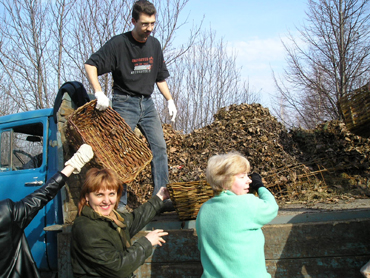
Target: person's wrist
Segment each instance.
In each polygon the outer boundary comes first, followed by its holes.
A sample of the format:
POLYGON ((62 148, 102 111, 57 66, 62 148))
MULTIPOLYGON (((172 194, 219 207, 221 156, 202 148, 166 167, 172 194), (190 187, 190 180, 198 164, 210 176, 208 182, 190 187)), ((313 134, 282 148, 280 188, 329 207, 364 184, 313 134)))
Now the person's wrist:
POLYGON ((262 184, 258 184, 257 186, 256 184, 256 190, 260 189, 258 188, 266 187, 262 184))
MULTIPOLYGON (((63 181, 66 182, 68 180, 68 176, 62 171, 59 171, 59 172, 61 175, 63 181)), ((69 167, 73 167, 71 166, 66 166, 69 167)))
POLYGON ((160 194, 156 194, 157 197, 162 201, 164 201, 164 196, 160 194))

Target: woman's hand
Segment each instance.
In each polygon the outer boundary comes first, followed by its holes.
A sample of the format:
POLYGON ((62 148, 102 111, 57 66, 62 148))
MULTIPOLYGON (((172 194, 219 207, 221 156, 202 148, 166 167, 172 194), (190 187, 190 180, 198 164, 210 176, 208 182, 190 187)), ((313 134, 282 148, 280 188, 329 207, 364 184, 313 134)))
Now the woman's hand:
POLYGON ((161 187, 157 194, 156 195, 163 201, 170 198, 170 195, 168 189, 165 187, 161 187))
POLYGON ((149 232, 145 237, 151 242, 152 246, 158 245, 161 246, 163 245, 161 244, 167 242, 161 237, 168 235, 168 232, 164 232, 164 231, 160 229, 156 229, 156 230, 149 232))

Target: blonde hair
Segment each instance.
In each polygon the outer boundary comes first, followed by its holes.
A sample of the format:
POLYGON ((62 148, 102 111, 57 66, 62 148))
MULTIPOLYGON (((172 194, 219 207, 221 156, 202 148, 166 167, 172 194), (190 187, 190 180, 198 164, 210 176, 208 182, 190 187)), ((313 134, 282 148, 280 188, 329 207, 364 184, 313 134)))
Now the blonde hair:
MULTIPOLYGON (((104 169, 92 168, 87 172, 85 181, 82 187, 80 194, 80 199, 78 205, 78 214, 80 215, 83 208, 87 203, 86 199, 86 195, 92 192, 97 192, 101 190, 115 190, 117 193, 117 200, 119 200, 122 194, 123 190, 123 186, 119 180, 118 177, 114 171, 110 169, 104 169)), ((117 201, 114 208, 116 209, 118 205, 117 201)))
POLYGON ((238 152, 230 152, 230 153, 212 156, 208 161, 206 172, 206 177, 207 181, 211 186, 213 190, 215 195, 217 195, 224 190, 229 190, 231 187, 235 177, 235 175, 242 173, 249 173, 250 169, 250 164, 248 160, 238 152))

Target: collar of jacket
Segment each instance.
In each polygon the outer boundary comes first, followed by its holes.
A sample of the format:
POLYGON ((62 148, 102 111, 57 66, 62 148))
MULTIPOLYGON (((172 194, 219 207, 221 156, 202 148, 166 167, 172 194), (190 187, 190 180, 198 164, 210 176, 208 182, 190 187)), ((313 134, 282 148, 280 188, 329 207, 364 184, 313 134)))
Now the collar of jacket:
POLYGON ((125 232, 127 226, 124 222, 124 220, 119 214, 114 211, 114 213, 117 217, 119 221, 121 224, 119 225, 112 219, 104 216, 98 213, 89 206, 85 205, 82 210, 81 212, 81 216, 84 216, 89 218, 92 220, 97 221, 95 220, 101 221, 105 221, 109 223, 118 233, 119 234, 123 244, 127 248, 131 246, 131 242, 127 239, 125 232))
POLYGON ((126 229, 126 225, 124 222, 124 220, 119 214, 114 211, 112 212, 114 212, 118 219, 122 224, 122 226, 115 223, 115 221, 108 217, 106 217, 98 213, 89 206, 87 206, 85 205, 82 210, 81 213, 82 216, 85 216, 93 220, 98 220, 105 221, 111 223, 112 227, 116 229, 119 228, 126 229))

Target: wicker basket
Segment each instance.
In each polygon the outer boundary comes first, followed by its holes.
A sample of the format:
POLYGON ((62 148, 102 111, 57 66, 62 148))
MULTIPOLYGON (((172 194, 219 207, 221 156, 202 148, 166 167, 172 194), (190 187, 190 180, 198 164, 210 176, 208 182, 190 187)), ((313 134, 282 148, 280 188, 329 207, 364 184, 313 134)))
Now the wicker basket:
POLYGON ((208 200, 213 197, 213 191, 211 187, 204 179, 200 181, 186 182, 182 182, 167 184, 167 187, 170 193, 171 199, 173 203, 180 220, 189 220, 196 219, 197 215, 202 204, 208 200))
POLYGON ((340 104, 344 118, 345 123, 348 129, 353 133, 363 137, 370 137, 370 93, 367 85, 366 85, 354 91, 349 93, 340 99, 340 104))
POLYGON ((96 103, 96 99, 77 109, 68 119, 66 131, 66 138, 75 151, 84 143, 89 144, 92 148, 94 152, 94 157, 90 163, 93 167, 113 169, 119 177, 121 182, 126 183, 131 182, 138 174, 152 159, 152 154, 149 148, 138 138, 119 114, 110 107, 104 111, 99 111, 95 109, 96 103))

